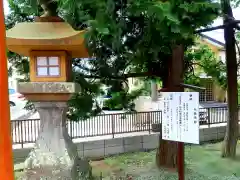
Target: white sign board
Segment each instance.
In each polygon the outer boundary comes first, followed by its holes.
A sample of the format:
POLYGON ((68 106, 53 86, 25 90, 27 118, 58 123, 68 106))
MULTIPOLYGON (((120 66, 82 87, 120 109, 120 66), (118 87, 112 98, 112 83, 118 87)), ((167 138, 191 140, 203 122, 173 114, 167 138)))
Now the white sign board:
POLYGON ((182 142, 195 144, 199 144, 199 93, 197 92, 164 92, 163 95, 163 102, 162 125, 162 138, 165 140, 182 142))

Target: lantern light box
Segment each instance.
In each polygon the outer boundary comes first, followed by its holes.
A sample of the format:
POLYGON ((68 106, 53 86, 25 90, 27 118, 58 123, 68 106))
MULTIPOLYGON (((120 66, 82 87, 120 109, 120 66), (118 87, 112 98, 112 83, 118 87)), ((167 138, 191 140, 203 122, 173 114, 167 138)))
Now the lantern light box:
POLYGON ((72 75, 72 58, 88 58, 89 54, 84 42, 85 31, 75 31, 67 22, 49 22, 42 21, 38 22, 29 22, 19 23, 15 26, 7 31, 6 35, 7 37, 7 44, 8 50, 17 53, 22 56, 29 57, 30 82, 19 82, 16 89, 29 100, 33 102, 64 102, 68 101, 72 94, 80 91, 80 85, 73 82, 72 75))
POLYGON ((71 60, 68 56, 66 52, 62 51, 34 51, 31 53, 30 60, 30 78, 32 82, 41 82, 45 81, 58 82, 65 82, 70 80, 70 75, 69 71, 71 67, 71 60))
POLYGON ((52 76, 50 77, 56 76, 60 76, 60 66, 59 57, 37 57, 37 68, 36 66, 37 75, 38 77, 45 76, 45 77, 48 76, 52 76))

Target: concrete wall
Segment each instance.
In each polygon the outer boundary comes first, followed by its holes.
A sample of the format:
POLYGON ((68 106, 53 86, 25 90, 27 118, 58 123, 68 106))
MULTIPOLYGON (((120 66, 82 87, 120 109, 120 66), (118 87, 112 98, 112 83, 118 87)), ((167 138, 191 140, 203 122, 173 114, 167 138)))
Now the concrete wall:
POLYGON ((162 98, 160 97, 159 96, 157 101, 152 101, 152 98, 149 96, 140 96, 134 101, 135 105, 135 109, 137 112, 154 111, 158 111, 162 109, 162 98))
MULTIPOLYGON (((93 159, 95 159, 118 154, 129 152, 145 151, 150 150, 157 148, 159 135, 157 134, 152 134, 150 135, 144 135, 138 136, 126 137, 111 139, 91 141, 86 142, 76 143, 78 150, 79 156, 83 157, 87 157, 93 159)), ((220 140, 224 138, 226 126, 221 126, 221 127, 201 128, 200 131, 200 142, 205 142, 209 141, 220 140)), ((30 148, 27 148, 23 149, 15 149, 13 150, 14 154, 14 162, 17 163, 23 162, 27 156, 30 151, 30 148)))

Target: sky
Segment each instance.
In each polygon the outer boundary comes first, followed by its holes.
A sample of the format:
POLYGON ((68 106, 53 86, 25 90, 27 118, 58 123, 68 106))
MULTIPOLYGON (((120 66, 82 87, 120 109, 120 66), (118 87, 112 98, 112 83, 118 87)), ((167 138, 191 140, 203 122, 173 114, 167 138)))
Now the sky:
MULTIPOLYGON (((221 29, 217 30, 208 32, 206 32, 204 34, 209 36, 219 41, 224 43, 225 42, 224 39, 223 30, 221 29)), ((240 20, 240 8, 235 8, 237 9, 233 9, 233 14, 236 20, 240 20)), ((212 26, 222 25, 223 20, 221 19, 223 18, 219 18, 215 20, 212 26)))
MULTIPOLYGON (((217 30, 209 32, 205 32, 204 34, 209 36, 219 41, 224 43, 224 41, 223 30, 221 29, 219 30, 217 30)), ((233 9, 233 13, 236 20, 240 20, 240 8, 235 8, 237 9, 233 9)), ((4 11, 5 15, 9 13, 9 9, 7 0, 4 0, 4 11)), ((213 26, 221 25, 223 20, 221 19, 223 18, 219 18, 215 20, 213 24, 213 26)))
POLYGON ((8 14, 9 10, 8 4, 7 0, 5 0, 3 1, 4 5, 4 11, 5 15, 8 14))

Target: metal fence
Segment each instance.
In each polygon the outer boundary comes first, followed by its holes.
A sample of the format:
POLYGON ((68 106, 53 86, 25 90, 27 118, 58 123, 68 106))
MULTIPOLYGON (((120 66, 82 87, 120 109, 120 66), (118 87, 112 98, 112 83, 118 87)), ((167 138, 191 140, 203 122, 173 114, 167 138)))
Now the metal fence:
MULTIPOLYGON (((110 135, 114 138, 118 134, 128 133, 135 132, 147 132, 152 133, 155 128, 161 123, 162 119, 162 115, 161 111, 152 111, 148 112, 126 113, 111 114, 107 114, 95 116, 83 121, 74 122, 70 121, 67 122, 68 132, 72 139, 87 137, 99 136, 110 135)), ((11 123, 13 144, 21 144, 22 146, 26 143, 34 143, 38 135, 38 131, 40 127, 40 119, 29 119, 27 120, 12 120, 11 123)), ((226 123, 227 121, 228 112, 227 107, 212 107, 210 108, 203 108, 199 109, 200 125, 207 125, 209 126, 215 124, 226 123)))
MULTIPOLYGON (((152 111, 150 112, 124 113, 110 114, 99 115, 94 117, 89 118, 89 119, 76 122, 70 121, 67 122, 68 133, 72 139, 87 137, 99 136, 110 135, 114 138, 115 135, 119 134, 135 132, 147 132, 151 133, 152 129, 152 124, 160 124, 161 122, 162 115, 161 111, 152 111)), ((20 144, 22 145, 28 143, 34 143, 38 135, 38 131, 40 128, 40 119, 28 119, 26 120, 12 120, 11 123, 12 134, 13 144, 20 144)))

